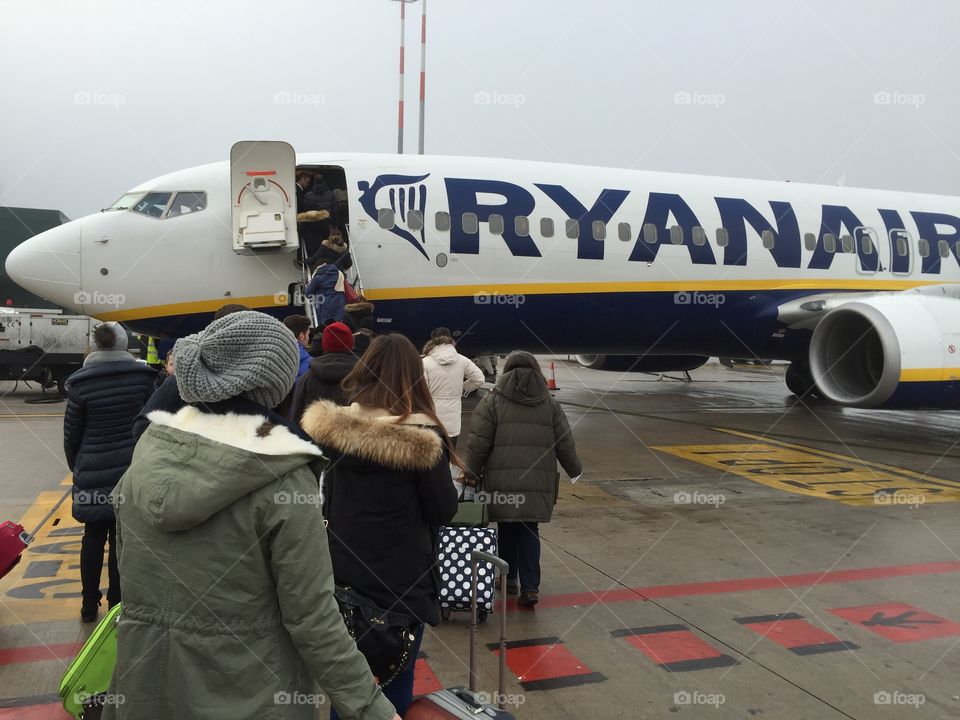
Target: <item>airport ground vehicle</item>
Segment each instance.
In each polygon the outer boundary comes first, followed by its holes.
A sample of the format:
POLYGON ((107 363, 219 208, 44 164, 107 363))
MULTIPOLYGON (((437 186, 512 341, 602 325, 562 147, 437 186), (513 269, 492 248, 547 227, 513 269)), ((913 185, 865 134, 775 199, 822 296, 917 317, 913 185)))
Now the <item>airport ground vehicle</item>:
POLYGON ((68 315, 59 310, 20 308, 0 308, 0 380, 17 381, 35 381, 45 388, 57 387, 62 394, 66 378, 82 366, 84 354, 91 343, 91 331, 96 321, 88 316, 68 315))

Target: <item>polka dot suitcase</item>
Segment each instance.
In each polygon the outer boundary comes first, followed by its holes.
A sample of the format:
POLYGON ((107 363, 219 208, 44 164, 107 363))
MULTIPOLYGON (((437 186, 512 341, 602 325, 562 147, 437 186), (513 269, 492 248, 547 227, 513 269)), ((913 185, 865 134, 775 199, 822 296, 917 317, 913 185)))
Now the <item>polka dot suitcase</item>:
MULTIPOLYGON (((497 533, 495 528, 441 527, 438 538, 438 566, 440 578, 440 588, 439 595, 442 617, 447 620, 452 612, 468 612, 471 608, 471 551, 479 550, 493 555, 497 555, 497 533)), ((494 567, 488 563, 478 563, 478 617, 482 622, 493 609, 495 581, 494 567)))

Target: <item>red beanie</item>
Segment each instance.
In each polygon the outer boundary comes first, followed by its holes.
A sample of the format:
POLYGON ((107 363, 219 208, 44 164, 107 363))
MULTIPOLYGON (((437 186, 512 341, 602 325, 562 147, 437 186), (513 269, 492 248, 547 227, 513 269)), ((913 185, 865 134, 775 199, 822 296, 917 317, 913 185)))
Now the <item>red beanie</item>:
POLYGON ((340 322, 333 322, 324 329, 322 335, 322 348, 324 353, 351 352, 354 345, 352 333, 348 326, 340 322))

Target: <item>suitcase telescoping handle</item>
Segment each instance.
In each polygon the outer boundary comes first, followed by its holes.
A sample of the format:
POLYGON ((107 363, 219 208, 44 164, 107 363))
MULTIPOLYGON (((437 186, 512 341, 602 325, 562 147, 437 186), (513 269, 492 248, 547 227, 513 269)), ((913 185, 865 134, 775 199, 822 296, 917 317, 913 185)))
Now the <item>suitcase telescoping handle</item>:
POLYGON ((29 533, 25 532, 21 532, 20 539, 25 545, 29 545, 35 538, 37 534, 49 520, 67 498, 71 495, 73 488, 71 485, 42 519, 38 525, 29 533))
POLYGON ((504 560, 494 555, 478 550, 472 550, 471 555, 472 568, 471 575, 471 609, 472 615, 469 657, 469 688, 472 693, 477 691, 476 649, 478 628, 478 566, 481 561, 492 564, 495 569, 500 569, 500 589, 503 600, 499 646, 499 671, 497 705, 498 709, 504 709, 505 669, 506 647, 506 622, 507 596, 506 587, 509 564, 504 560))

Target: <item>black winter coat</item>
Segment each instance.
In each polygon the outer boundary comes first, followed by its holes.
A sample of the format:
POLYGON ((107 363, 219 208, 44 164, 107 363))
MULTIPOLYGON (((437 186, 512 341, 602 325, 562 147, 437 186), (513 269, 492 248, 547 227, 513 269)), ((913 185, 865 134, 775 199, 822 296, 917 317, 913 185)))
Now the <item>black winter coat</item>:
POLYGON ((294 391, 289 417, 293 422, 298 423, 307 407, 317 400, 329 400, 339 405, 348 405, 347 396, 340 386, 341 382, 357 363, 359 358, 348 352, 335 352, 324 354, 312 360, 308 370, 297 382, 294 391))
POLYGON ((579 476, 583 471, 569 424, 560 403, 549 394, 545 380, 539 370, 528 368, 517 368, 502 375, 491 393, 483 397, 472 414, 470 432, 465 443, 460 444, 461 457, 468 470, 481 478, 481 485, 489 503, 489 518, 498 521, 549 522, 559 493, 558 461, 571 478, 579 476))
POLYGON ((73 517, 80 522, 106 522, 115 518, 107 497, 129 466, 136 441, 132 431, 134 420, 154 390, 155 370, 132 359, 128 361, 119 361, 85 366, 71 375, 67 381, 68 396, 64 419, 64 450, 68 466, 73 473, 73 517))
POLYGON ((144 405, 137 416, 133 424, 133 433, 134 441, 137 441, 150 424, 148 414, 156 410, 162 410, 174 414, 187 404, 180 398, 176 377, 172 375, 165 380, 144 405))
POLYGON ((447 450, 437 426, 426 416, 413 415, 401 424, 381 411, 362 408, 357 404, 343 408, 328 401, 318 401, 308 408, 302 420, 303 429, 318 443, 332 463, 325 473, 325 501, 330 550, 336 584, 350 587, 382 608, 403 612, 433 626, 439 622, 438 582, 435 541, 437 527, 450 521, 457 509, 457 493, 452 483, 447 450))

